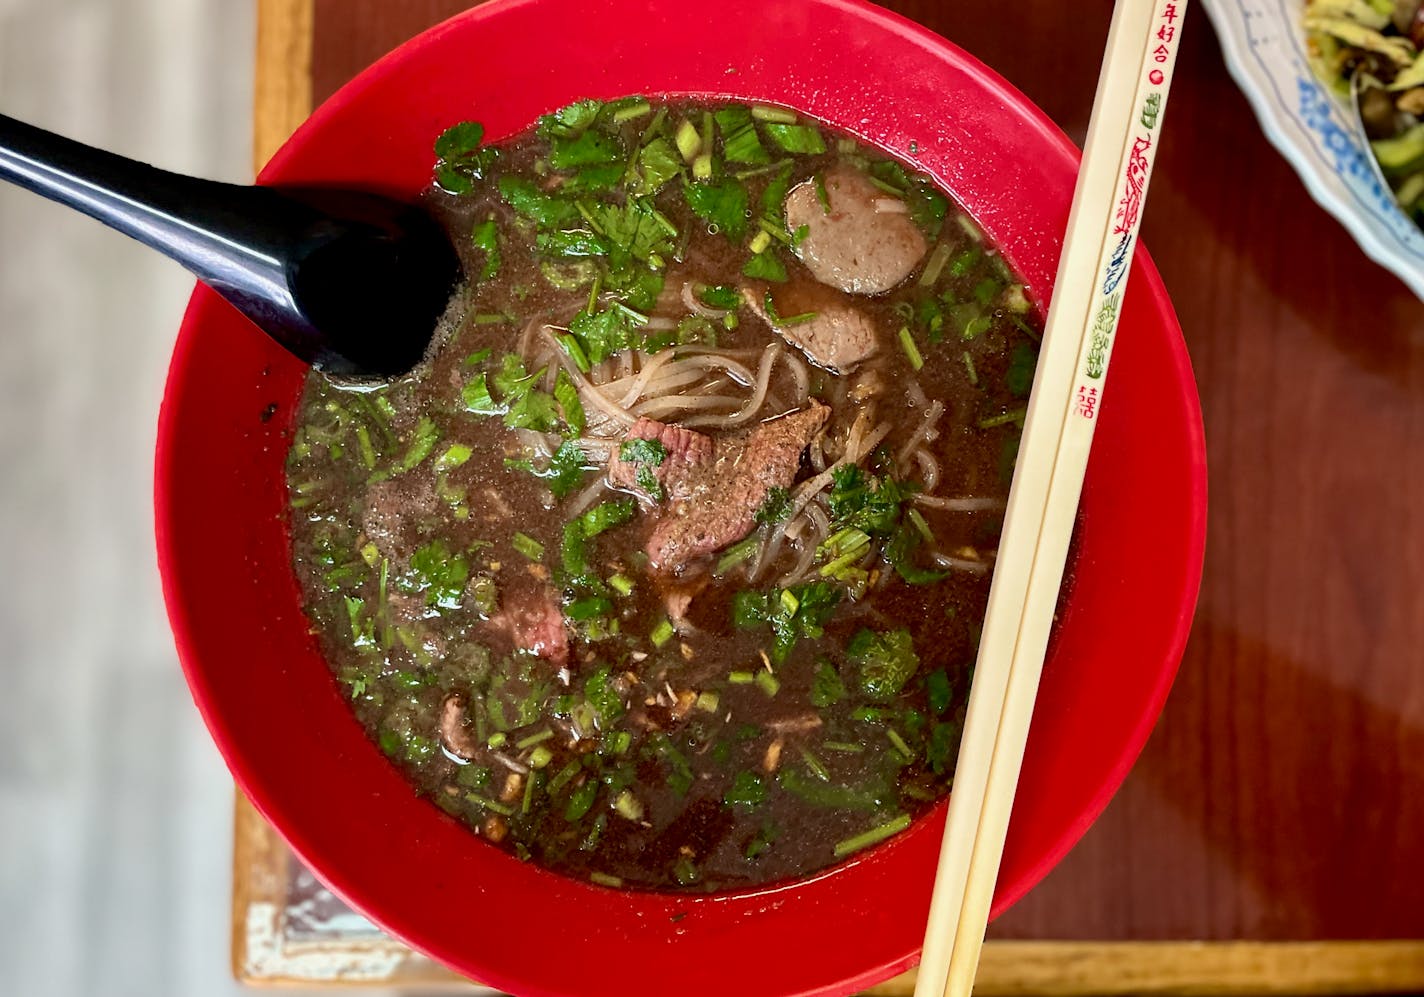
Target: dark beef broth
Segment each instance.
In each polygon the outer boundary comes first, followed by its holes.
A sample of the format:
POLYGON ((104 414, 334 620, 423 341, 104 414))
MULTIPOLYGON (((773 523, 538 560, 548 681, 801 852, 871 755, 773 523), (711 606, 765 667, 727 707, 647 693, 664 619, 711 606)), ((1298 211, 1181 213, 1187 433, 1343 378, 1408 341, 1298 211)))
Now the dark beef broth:
POLYGON ((691 104, 643 107, 630 99, 553 117, 492 153, 447 137, 431 203, 447 222, 473 281, 452 305, 435 354, 419 372, 380 391, 357 392, 311 377, 289 463, 294 561, 319 644, 366 730, 423 794, 488 840, 553 870, 611 885, 698 890, 732 888, 807 874, 897 832, 947 792, 1038 333, 1016 281, 969 223, 912 174, 822 127, 824 153, 782 151, 777 109, 712 121, 691 104), (843 375, 817 368, 769 327, 768 317, 794 332, 798 318, 776 304, 814 286, 766 188, 784 174, 786 189, 847 165, 874 179, 889 211, 907 210, 926 231, 930 251, 903 285, 876 297, 831 293, 873 326, 879 350, 843 375), (696 459, 729 452, 727 440, 781 414, 808 410, 816 399, 830 408, 826 424, 795 468, 761 470, 771 484, 699 492, 695 476, 748 474, 733 458, 679 478, 671 463, 627 492, 606 487, 605 463, 622 446, 633 416, 643 414, 711 437, 696 459), (759 521, 748 538, 654 571, 645 549, 660 517, 718 515, 711 502, 756 501, 759 521), (746 192, 744 218, 688 205, 701 170, 735 207, 746 192), (659 169, 677 173, 643 203, 658 214, 617 213, 659 169), (690 123, 702 149, 683 154, 681 122, 690 123), (752 409, 762 368, 768 369, 766 396, 752 409), (648 249, 640 225, 663 227, 648 249), (753 309, 719 288, 755 295, 753 309), (748 126, 771 169, 747 145, 748 126), (614 184, 569 196, 569 186, 614 184), (675 159, 648 152, 660 140, 675 159), (586 428, 566 402, 576 395, 586 428))

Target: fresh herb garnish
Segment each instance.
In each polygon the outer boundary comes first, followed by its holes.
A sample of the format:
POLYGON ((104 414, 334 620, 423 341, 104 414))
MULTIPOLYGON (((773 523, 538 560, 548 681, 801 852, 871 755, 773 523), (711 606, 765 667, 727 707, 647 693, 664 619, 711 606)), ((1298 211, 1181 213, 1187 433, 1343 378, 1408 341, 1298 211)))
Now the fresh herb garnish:
POLYGON ((867 629, 861 629, 846 646, 847 659, 859 669, 859 688, 861 693, 873 702, 890 703, 918 669, 919 661, 909 631, 903 629, 880 633, 867 629))
POLYGON ((481 146, 485 130, 479 122, 463 122, 450 127, 436 139, 434 150, 438 160, 435 169, 435 178, 438 185, 450 194, 463 194, 472 191, 475 182, 483 179, 499 154, 497 148, 481 146))

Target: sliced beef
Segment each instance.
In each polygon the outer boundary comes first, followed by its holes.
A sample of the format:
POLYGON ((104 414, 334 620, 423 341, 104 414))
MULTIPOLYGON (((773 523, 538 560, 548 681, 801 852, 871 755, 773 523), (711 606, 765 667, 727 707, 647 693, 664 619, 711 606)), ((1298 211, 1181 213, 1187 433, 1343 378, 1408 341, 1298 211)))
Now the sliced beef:
POLYGON ((394 561, 408 557, 420 543, 418 528, 421 521, 434 515, 437 509, 437 499, 431 479, 427 476, 406 475, 376 483, 368 488, 361 526, 368 539, 375 543, 381 554, 394 561))
POLYGON ((822 176, 829 211, 823 204, 814 179, 798 185, 788 193, 784 203, 788 228, 793 232, 806 225, 807 234, 796 246, 796 254, 818 280, 848 293, 879 294, 894 288, 913 272, 928 249, 927 239, 908 214, 903 200, 876 187, 862 172, 847 166, 838 166, 822 176))
POLYGON ((491 627, 508 635, 516 648, 529 651, 559 667, 566 666, 569 658, 569 641, 557 593, 546 585, 532 591, 518 590, 503 595, 500 612, 488 622, 491 627))
POLYGON ((812 362, 837 374, 846 374, 879 349, 875 325, 844 294, 824 285, 802 280, 794 281, 770 290, 757 286, 746 288, 744 295, 754 312, 785 340, 803 352, 812 362), (769 296, 772 307, 770 311, 766 304, 769 296))
POLYGON ((675 484, 685 480, 685 469, 709 463, 713 455, 713 442, 710 437, 686 428, 643 418, 629 428, 626 438, 630 440, 652 440, 660 442, 667 452, 662 464, 652 465, 623 460, 618 449, 611 456, 608 471, 608 481, 614 487, 637 493, 647 499, 652 498, 638 482, 639 470, 647 469, 665 489, 670 481, 675 484))
POLYGON ((702 465, 675 467, 667 484, 670 495, 676 495, 655 522, 647 546, 651 566, 660 572, 679 573, 693 561, 745 537, 755 526, 755 515, 773 487, 789 488, 798 472, 803 451, 823 426, 830 410, 813 399, 808 407, 764 422, 749 430, 716 439, 712 459, 702 465))

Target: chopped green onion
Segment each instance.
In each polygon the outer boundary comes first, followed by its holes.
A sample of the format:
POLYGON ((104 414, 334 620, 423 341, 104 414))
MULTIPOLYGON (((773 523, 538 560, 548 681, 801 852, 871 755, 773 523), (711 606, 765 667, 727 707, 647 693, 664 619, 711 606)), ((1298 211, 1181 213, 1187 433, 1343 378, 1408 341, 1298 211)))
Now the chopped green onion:
POLYGON ((623 885, 623 880, 619 877, 595 871, 589 874, 590 881, 598 885, 613 888, 621 888, 623 885))
POLYGON ((607 735, 606 739, 610 752, 614 754, 625 754, 631 746, 632 737, 631 732, 624 730, 617 730, 607 735))
POLYGON ((898 335, 904 351, 913 369, 918 371, 923 367, 924 361, 908 327, 902 325, 898 335))
POLYGON ((932 545, 935 543, 935 537, 927 522, 919 510, 912 507, 907 510, 906 516, 914 526, 926 543, 932 545))
POLYGON ((487 746, 493 750, 501 747, 507 742, 507 735, 501 731, 491 735, 487 741, 487 746))
POLYGON ((971 386, 977 387, 979 382, 976 368, 973 359, 966 350, 962 355, 963 360, 971 386))
POLYGON ((972 340, 988 330, 992 323, 992 319, 988 316, 978 316, 968 321, 965 325, 962 332, 962 339, 966 340, 972 340))
POLYGON ((490 325, 507 323, 512 321, 512 317, 504 313, 479 313, 472 318, 475 325, 490 325))
POLYGON ((613 609, 611 601, 600 596, 589 596, 575 600, 566 607, 564 615, 570 620, 577 622, 584 622, 598 617, 610 615, 613 609))
POLYGON ((935 247, 926 262, 918 283, 921 287, 928 287, 934 284, 941 274, 952 251, 950 244, 946 242, 940 242, 935 247))
POLYGON ((579 760, 572 760, 553 778, 548 787, 550 794, 558 792, 572 779, 576 776, 581 766, 579 760))
POLYGON ((608 584, 621 595, 626 597, 633 592, 635 585, 633 580, 622 574, 615 574, 608 579, 608 584))
POLYGON ((626 819, 632 821, 639 821, 643 816, 644 810, 642 805, 630 790, 625 789, 617 797, 614 804, 615 811, 626 819))
POLYGON ((907 828, 912 820, 908 814, 901 814, 893 819, 867 831, 844 840, 835 845, 833 853, 836 858, 842 858, 854 852, 878 843, 907 828))
POLYGON ((960 214, 956 214, 956 220, 963 230, 976 242, 982 242, 983 235, 980 229, 966 215, 960 214))
POLYGON ((829 772, 825 767, 810 751, 802 746, 799 750, 802 757, 808 767, 816 777, 823 781, 830 781, 830 776, 829 772))
POLYGON ((511 542, 516 550, 532 561, 538 561, 542 559, 544 552, 544 546, 538 541, 521 532, 516 532, 513 536, 511 542))
POLYGON ((795 112, 785 108, 766 105, 752 105, 750 112, 753 118, 765 122, 772 122, 786 124, 793 124, 797 122, 798 118, 795 112))
POLYGON ((754 681, 768 697, 774 697, 780 689, 780 682, 773 673, 768 670, 762 670, 755 674, 754 681))
POLYGON ((728 682, 735 685, 742 685, 754 683, 755 678, 754 673, 750 671, 733 671, 728 674, 728 682))
POLYGON ((694 178, 700 180, 710 179, 712 175, 712 156, 710 152, 704 152, 696 156, 692 163, 692 170, 694 178))
POLYGON ((662 647, 674 634, 674 628, 672 624, 668 619, 664 618, 652 629, 648 637, 655 647, 662 647))
POLYGON ((694 704, 696 708, 705 712, 712 713, 716 713, 720 704, 720 695, 715 691, 711 690, 707 690, 700 693, 694 704))
POLYGON ((702 140, 697 128, 691 121, 685 120, 680 123, 676 131, 674 140, 676 146, 684 161, 689 164, 693 163, 702 147, 702 140))
MULTIPOLYGON (((521 807, 521 812, 527 814, 531 811, 532 807, 533 796, 536 789, 536 784, 535 773, 531 772, 525 783, 521 807)), ((536 755, 538 751, 546 751, 549 749, 541 748, 536 750, 536 755)), ((531 763, 532 765, 533 756, 531 756, 531 763)), ((543 766, 535 766, 536 769, 543 766)), ((548 764, 546 760, 544 764, 548 764)))
POLYGON ((534 746, 555 736, 552 729, 547 727, 518 741, 515 744, 516 749, 521 750, 534 746))
POLYGON ((759 538, 753 535, 728 548, 714 567, 714 575, 720 576, 750 558, 756 551, 760 542, 759 538))
POLYGON ((613 113, 612 118, 615 123, 621 123, 639 118, 650 112, 651 106, 647 100, 641 98, 635 103, 619 109, 613 113))
POLYGON ((376 456, 370 438, 369 431, 365 425, 358 425, 356 432, 363 463, 368 470, 374 470, 376 463, 376 456))
POLYGON ((543 769, 549 764, 553 757, 553 751, 545 745, 541 744, 535 747, 529 758, 529 764, 532 769, 543 769))
POLYGON ((907 760, 913 759, 914 754, 902 737, 894 728, 887 728, 886 733, 888 739, 898 752, 907 760))
POLYGON ((449 446, 446 450, 436 461, 435 466, 437 471, 446 471, 460 466, 470 459, 472 452, 471 447, 457 443, 449 446))
POLYGON ((512 816, 514 812, 513 808, 473 793, 467 793, 466 800, 493 812, 507 817, 512 816))
POLYGON ((556 337, 560 346, 582 372, 587 373, 592 369, 589 359, 578 339, 570 333, 561 333, 556 337))
POLYGON ((766 134, 787 153, 818 155, 826 151, 824 141, 818 128, 813 125, 780 123, 773 122, 764 125, 766 134))
POLYGON ((851 742, 829 741, 823 741, 822 747, 827 750, 845 753, 860 753, 864 751, 864 745, 851 742))
POLYGON ((977 426, 981 429, 988 429, 1013 423, 1021 425, 1026 414, 1026 407, 1022 406, 1006 411, 998 415, 977 421, 977 426))
POLYGON ((772 240, 770 235, 763 230, 759 230, 752 239, 749 245, 749 250, 753 255, 757 255, 761 253, 769 247, 772 240))
POLYGON ((779 600, 782 606, 786 611, 788 615, 794 615, 799 607, 799 600, 795 594, 789 589, 783 589, 780 594, 779 600))

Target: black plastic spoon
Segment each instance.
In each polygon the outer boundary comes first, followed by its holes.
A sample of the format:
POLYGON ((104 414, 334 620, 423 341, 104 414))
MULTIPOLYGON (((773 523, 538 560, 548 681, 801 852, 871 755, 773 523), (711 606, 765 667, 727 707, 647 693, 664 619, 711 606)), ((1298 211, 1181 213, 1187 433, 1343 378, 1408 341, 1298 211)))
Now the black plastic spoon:
POLYGON ((0 114, 0 177, 78 210, 178 261, 297 357, 330 374, 350 378, 388 378, 405 373, 421 360, 462 271, 444 230, 419 207, 370 193, 340 189, 290 189, 232 185, 175 174, 90 147, 0 114))

